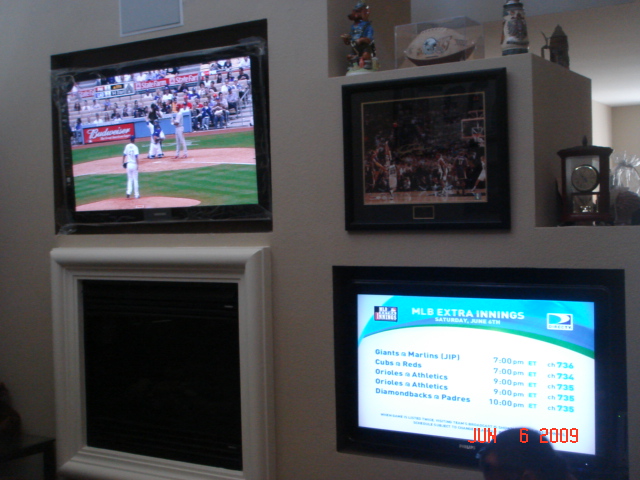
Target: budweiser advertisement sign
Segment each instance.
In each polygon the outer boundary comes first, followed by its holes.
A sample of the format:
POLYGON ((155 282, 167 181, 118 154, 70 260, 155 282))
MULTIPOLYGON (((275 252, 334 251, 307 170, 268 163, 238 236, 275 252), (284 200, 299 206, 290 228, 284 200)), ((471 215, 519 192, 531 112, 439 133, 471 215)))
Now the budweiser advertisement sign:
POLYGON ((86 128, 83 132, 84 134, 84 143, 88 144, 105 142, 123 140, 129 139, 135 132, 133 123, 124 123, 126 124, 111 125, 99 127, 86 128))

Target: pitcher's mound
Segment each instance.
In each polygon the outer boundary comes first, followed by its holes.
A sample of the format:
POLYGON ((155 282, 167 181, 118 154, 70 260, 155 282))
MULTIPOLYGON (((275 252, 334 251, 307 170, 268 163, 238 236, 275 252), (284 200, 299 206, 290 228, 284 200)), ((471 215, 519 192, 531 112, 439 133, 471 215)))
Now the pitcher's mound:
POLYGON ((149 197, 141 197, 137 199, 131 198, 110 199, 78 206, 75 211, 117 210, 120 210, 159 208, 189 207, 199 205, 200 201, 192 199, 186 198, 168 197, 153 196, 149 197))

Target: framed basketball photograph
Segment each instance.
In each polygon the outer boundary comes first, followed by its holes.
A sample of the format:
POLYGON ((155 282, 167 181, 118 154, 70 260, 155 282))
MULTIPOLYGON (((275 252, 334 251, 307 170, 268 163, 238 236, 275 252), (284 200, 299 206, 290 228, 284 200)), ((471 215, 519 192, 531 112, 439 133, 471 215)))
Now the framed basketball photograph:
POLYGON ((427 229, 510 229, 509 172, 507 122, 507 85, 505 68, 466 73, 405 79, 342 86, 344 131, 346 230, 427 229))

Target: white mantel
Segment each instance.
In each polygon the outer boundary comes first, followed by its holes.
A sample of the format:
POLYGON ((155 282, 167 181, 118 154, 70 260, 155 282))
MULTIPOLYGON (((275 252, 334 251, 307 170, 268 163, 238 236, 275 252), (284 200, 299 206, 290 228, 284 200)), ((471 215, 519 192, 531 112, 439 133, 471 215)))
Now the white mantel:
POLYGON ((62 477, 71 479, 132 480, 270 480, 275 478, 275 453, 273 407, 270 286, 271 282, 269 249, 265 247, 220 247, 216 248, 55 248, 51 253, 53 296, 54 347, 58 463, 62 477), (231 282, 238 283, 242 413, 243 471, 237 471, 142 456, 87 446, 84 392, 81 291, 82 281, 87 279, 170 281, 231 282))

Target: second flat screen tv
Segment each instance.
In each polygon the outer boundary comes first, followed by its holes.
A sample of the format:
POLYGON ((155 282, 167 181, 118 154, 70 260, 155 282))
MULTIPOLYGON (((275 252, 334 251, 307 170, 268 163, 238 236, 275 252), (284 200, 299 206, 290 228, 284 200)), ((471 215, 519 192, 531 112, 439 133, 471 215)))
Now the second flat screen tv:
MULTIPOLYGON (((613 478, 623 478, 626 467, 626 398, 623 272, 606 270, 497 269, 370 267, 334 267, 334 287, 338 450, 474 467, 478 450, 504 429, 519 427, 540 430, 579 472, 612 471, 613 478)), ((528 441, 547 441, 532 434, 528 441)))

